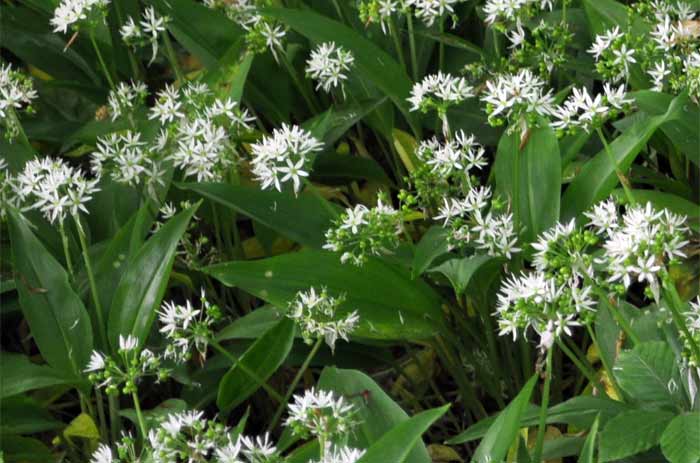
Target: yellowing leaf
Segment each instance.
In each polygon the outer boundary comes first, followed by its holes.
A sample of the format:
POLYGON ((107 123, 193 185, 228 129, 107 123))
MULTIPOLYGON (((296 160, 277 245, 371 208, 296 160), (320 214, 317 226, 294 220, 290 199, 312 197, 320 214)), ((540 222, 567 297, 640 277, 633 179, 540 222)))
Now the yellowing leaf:
POLYGON ((63 434, 68 440, 71 437, 76 437, 94 440, 99 440, 100 438, 99 430, 90 415, 81 412, 66 428, 63 434))

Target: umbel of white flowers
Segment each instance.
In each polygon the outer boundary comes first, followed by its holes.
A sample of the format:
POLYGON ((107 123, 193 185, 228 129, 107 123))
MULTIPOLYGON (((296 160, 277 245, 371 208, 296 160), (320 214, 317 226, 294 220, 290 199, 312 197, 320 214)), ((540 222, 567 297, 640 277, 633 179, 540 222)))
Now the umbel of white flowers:
POLYGON ((106 14, 106 8, 109 4, 111 0, 62 0, 55 10, 50 23, 54 28, 54 32, 59 32, 66 33, 69 27, 78 28, 83 24, 93 27, 100 22, 103 22, 106 14))
POLYGON ((0 126, 4 126, 6 130, 6 136, 10 142, 20 133, 21 127, 18 120, 15 116, 17 112, 22 111, 29 113, 34 112, 31 103, 38 96, 32 81, 26 74, 12 68, 11 64, 0 64, 0 126))
POLYGON ((341 87, 344 98, 345 94, 344 82, 348 79, 348 74, 354 62, 354 57, 352 53, 337 45, 333 42, 327 42, 321 44, 312 50, 310 58, 307 61, 306 71, 307 75, 317 82, 316 90, 322 89, 329 94, 336 87, 341 87))
POLYGON ((149 65, 154 61, 157 55, 159 42, 159 35, 167 30, 166 27, 171 18, 164 16, 159 16, 156 12, 152 6, 145 9, 143 13, 143 18, 138 24, 130 16, 120 30, 120 35, 126 44, 135 47, 140 47, 150 44, 152 53, 149 65))

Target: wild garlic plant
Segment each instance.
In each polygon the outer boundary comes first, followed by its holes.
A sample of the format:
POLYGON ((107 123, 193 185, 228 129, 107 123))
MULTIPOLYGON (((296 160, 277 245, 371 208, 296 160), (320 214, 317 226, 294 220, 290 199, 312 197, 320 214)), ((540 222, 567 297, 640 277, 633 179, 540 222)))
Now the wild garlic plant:
POLYGON ((129 17, 120 30, 120 34, 123 41, 128 45, 136 49, 150 45, 151 49, 151 57, 149 63, 150 65, 156 58, 158 53, 160 37, 165 37, 169 53, 172 47, 167 36, 166 28, 170 18, 166 16, 160 16, 152 6, 144 10, 141 21, 129 17))
POLYGON ((20 122, 18 114, 22 113, 30 115, 34 113, 34 109, 31 102, 38 96, 31 78, 22 72, 13 68, 12 64, 0 62, 0 125, 3 129, 5 138, 9 141, 12 141, 19 136, 23 144, 29 145, 29 142, 20 122))

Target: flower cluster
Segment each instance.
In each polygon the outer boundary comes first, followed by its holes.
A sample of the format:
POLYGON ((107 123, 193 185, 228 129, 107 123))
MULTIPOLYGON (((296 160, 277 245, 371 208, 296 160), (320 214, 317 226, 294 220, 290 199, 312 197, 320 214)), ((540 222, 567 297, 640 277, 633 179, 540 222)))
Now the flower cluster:
POLYGON ((344 86, 344 82, 348 77, 347 73, 349 72, 354 62, 354 58, 351 52, 346 50, 342 47, 337 45, 333 42, 326 42, 312 50, 310 58, 307 60, 306 73, 309 77, 317 81, 316 90, 322 88, 325 92, 330 93, 332 89, 336 88, 340 86, 345 96, 344 86))
POLYGON ((501 286, 499 293, 496 314, 501 335, 512 334, 514 340, 517 339, 518 331, 526 332, 531 326, 541 337, 540 347, 549 349, 562 334, 572 335, 571 328, 592 322, 595 302, 590 296, 590 287, 580 287, 573 282, 558 284, 554 278, 550 278, 541 272, 522 273, 518 276, 512 275, 501 286))
POLYGON ((449 135, 449 124, 447 118, 447 110, 452 106, 458 105, 467 99, 474 96, 473 88, 467 84, 467 81, 462 77, 456 77, 449 74, 438 72, 439 73, 426 76, 421 82, 414 84, 410 96, 408 100, 411 104, 411 110, 426 113, 431 110, 436 110, 438 115, 443 124, 443 132, 447 138, 449 135))
POLYGON ((112 121, 115 121, 123 116, 132 116, 136 109, 143 106, 148 95, 148 90, 145 84, 140 82, 136 83, 132 81, 128 83, 120 82, 115 89, 110 91, 107 104, 109 108, 112 121))
POLYGON ((130 16, 120 30, 121 37, 127 45, 138 48, 146 46, 150 44, 152 52, 152 55, 149 64, 153 62, 157 55, 159 43, 159 35, 167 30, 166 27, 171 18, 164 16, 159 16, 155 10, 152 6, 145 9, 143 13, 143 18, 138 24, 130 16))
POLYGON ((54 32, 58 32, 67 33, 69 26, 77 30, 83 25, 92 28, 96 27, 98 24, 103 23, 107 13, 107 7, 109 4, 109 0, 62 0, 55 10, 50 23, 54 28, 54 32))
POLYGON ((487 0, 483 8, 484 13, 486 16, 486 24, 498 26, 502 31, 512 24, 518 24, 529 19, 539 13, 546 10, 552 11, 553 7, 553 0, 487 0))
POLYGON ((569 57, 567 49, 575 37, 569 29, 569 24, 563 19, 558 23, 552 24, 542 20, 534 26, 528 26, 529 22, 523 24, 518 20, 512 30, 506 32, 506 36, 511 43, 509 47, 511 53, 507 60, 503 59, 510 71, 526 67, 538 70, 540 76, 547 80, 554 69, 563 65, 569 57))
POLYGON ((574 219, 567 224, 558 224, 541 234, 536 242, 531 244, 535 252, 532 259, 532 263, 536 270, 544 274, 547 278, 554 279, 558 285, 564 284, 574 279, 577 284, 582 280, 595 278, 593 257, 591 247, 599 242, 598 237, 591 231, 578 228, 574 219))
POLYGON ((337 312, 340 306, 344 301, 344 297, 331 297, 324 287, 318 294, 312 286, 308 291, 299 291, 288 307, 287 316, 296 322, 301 329, 304 340, 309 344, 320 338, 324 338, 328 346, 333 350, 338 337, 348 342, 348 337, 355 329, 359 323, 359 314, 355 311, 347 313, 344 317, 340 317, 337 312))
POLYGON ((124 394, 131 394, 137 392, 137 385, 144 377, 156 376, 158 381, 166 379, 169 375, 169 371, 161 366, 161 358, 148 349, 141 349, 139 339, 131 335, 125 337, 120 334, 118 355, 114 358, 105 355, 97 351, 93 351, 89 362, 85 369, 88 374, 88 379, 98 387, 104 388, 107 394, 116 394, 120 392, 124 394))
POLYGON ((659 211, 655 210, 650 203, 629 206, 621 217, 617 208, 609 199, 585 214, 589 219, 592 230, 604 240, 602 245, 605 252, 597 261, 608 276, 608 282, 618 285, 614 289, 619 293, 624 294, 634 280, 647 284, 648 295, 658 302, 660 298, 660 278, 667 275, 668 265, 685 256, 683 249, 688 242, 686 238, 687 228, 685 224, 687 218, 675 214, 666 209, 659 211))
POLYGON ((92 199, 92 195, 100 190, 97 186, 99 179, 87 179, 80 169, 73 168, 60 159, 45 158, 34 159, 27 162, 22 170, 12 181, 15 198, 14 202, 19 205, 25 210, 35 209, 41 211, 45 218, 53 224, 58 221, 61 225, 68 214, 75 217, 81 212, 87 213, 86 204, 92 199))
POLYGON ((178 362, 187 361, 191 356, 193 347, 197 350, 202 358, 206 358, 207 347, 209 342, 213 337, 212 327, 222 316, 221 311, 218 306, 212 304, 207 301, 204 291, 202 290, 200 299, 201 309, 195 309, 189 300, 183 305, 172 302, 164 302, 158 315, 162 326, 160 330, 169 342, 164 353, 164 358, 171 358, 178 362))
POLYGON ((414 16, 421 20, 429 27, 433 26, 436 20, 443 18, 446 15, 451 15, 453 18, 453 22, 456 22, 454 9, 455 5, 466 0, 406 0, 406 5, 414 8, 414 16))
POLYGON ((545 91, 545 82, 526 68, 514 74, 502 74, 486 82, 486 89, 481 99, 486 103, 489 124, 496 126, 501 125, 507 121, 512 123, 524 120, 530 125, 536 125, 538 117, 552 115, 554 98, 551 90, 545 91))
POLYGON ((617 26, 601 34, 597 35, 594 42, 588 51, 592 54, 596 62, 598 72, 603 78, 615 81, 626 80, 629 78, 631 65, 637 62, 635 56, 637 43, 632 38, 631 34, 626 34, 621 32, 619 27, 617 26))
POLYGON ((294 403, 288 405, 288 417, 284 424, 291 429, 294 434, 305 440, 310 437, 317 438, 323 443, 328 443, 345 438, 350 434, 357 423, 354 416, 356 412, 356 408, 341 396, 337 396, 331 391, 316 390, 312 389, 305 391, 303 395, 294 395, 294 403))
POLYGON ((360 20, 367 25, 373 23, 379 23, 382 31, 385 34, 389 33, 387 25, 390 27, 392 15, 397 14, 405 10, 405 6, 397 0, 360 0, 358 7, 360 20))
POLYGON ((313 461, 310 463, 356 463, 364 456, 365 452, 364 450, 357 449, 349 447, 337 446, 330 446, 325 452, 324 457, 317 461, 313 461))
MULTIPOLYGON (((176 251, 176 257, 183 266, 189 269, 198 269, 216 262, 221 255, 207 235, 198 231, 200 219, 198 215, 194 215, 187 228, 178 243, 178 248, 176 251)), ((180 210, 184 210, 193 206, 189 201, 181 201, 178 206, 167 201, 159 210, 159 217, 154 223, 154 231, 157 231, 164 223, 175 215, 180 210)))
POLYGON ((552 127, 556 129, 561 133, 572 133, 577 130, 582 129, 587 132, 600 127, 609 119, 613 119, 618 115, 629 110, 634 100, 626 97, 626 90, 624 85, 615 88, 606 82, 603 94, 597 94, 593 99, 585 87, 581 88, 573 88, 573 93, 562 105, 555 108, 552 115, 557 119, 552 123, 552 127))
POLYGON ((385 204, 386 198, 380 194, 375 207, 369 208, 361 204, 356 204, 353 208, 349 208, 335 220, 332 227, 325 232, 326 242, 323 249, 341 253, 341 263, 350 262, 357 266, 362 266, 370 256, 379 256, 391 253, 399 244, 398 236, 402 230, 401 214, 389 205, 385 204))
POLYGON ((311 154, 320 151, 324 145, 310 133, 298 126, 283 124, 280 129, 275 129, 271 136, 266 136, 259 142, 252 145, 252 172, 265 190, 272 187, 282 192, 282 184, 289 181, 293 183, 294 192, 298 195, 301 189, 302 182, 308 177, 312 161, 311 154))
POLYGON ((274 58, 278 59, 277 52, 283 52, 283 41, 286 35, 286 29, 273 19, 263 16, 260 12, 260 7, 274 6, 273 0, 239 0, 235 1, 223 0, 203 0, 208 7, 224 11, 227 16, 246 31, 246 41, 249 50, 255 53, 262 53, 268 50, 272 53, 274 58))
POLYGON ((17 115, 20 111, 32 114, 34 110, 31 103, 37 96, 32 80, 28 76, 21 72, 12 68, 11 64, 0 64, 0 127, 4 127, 5 131, 5 135, 8 141, 12 141, 22 131, 17 115))

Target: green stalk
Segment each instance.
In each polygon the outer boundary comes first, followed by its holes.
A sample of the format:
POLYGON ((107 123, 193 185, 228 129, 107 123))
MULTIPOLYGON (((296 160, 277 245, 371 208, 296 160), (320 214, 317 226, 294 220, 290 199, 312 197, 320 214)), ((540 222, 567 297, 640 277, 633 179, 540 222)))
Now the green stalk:
POLYGON ((590 383, 595 386, 599 384, 599 382, 596 378, 595 374, 589 367, 585 365, 583 361, 579 359, 577 355, 563 342, 559 338, 556 341, 557 344, 565 354, 574 364, 590 383))
POLYGON ((606 139, 600 127, 597 127, 596 131, 603 145, 609 161, 614 168, 617 176, 619 180, 623 187, 627 199, 631 205, 635 205, 637 203, 632 192, 629 180, 620 170, 610 149, 606 139))
POLYGON ((163 31, 161 33, 165 45, 166 53, 168 59, 172 68, 175 73, 179 86, 183 86, 185 79, 176 56, 168 31, 163 31))
POLYGON ((616 304, 611 303, 604 294, 599 294, 600 299, 610 310, 613 316, 617 322, 621 327, 627 336, 635 346, 641 343, 640 338, 636 334, 628 321, 621 313, 618 308, 616 304))
POLYGON ((303 85, 295 69, 289 60, 285 51, 281 51, 280 55, 280 59, 295 85, 313 114, 318 114, 320 110, 309 92, 306 86, 303 85))
POLYGON ((340 20, 340 22, 344 23, 345 21, 344 16, 340 7, 338 0, 333 0, 333 3, 337 14, 340 20))
POLYGON ((287 391, 283 399, 280 403, 268 428, 269 432, 273 429, 277 423, 286 407, 289 400, 305 372, 321 346, 323 342, 323 337, 319 337, 316 341, 294 378, 287 391))
POLYGON ((603 354, 602 356, 602 351, 600 345, 597 340, 596 334, 590 324, 587 324, 586 326, 592 341, 596 346, 598 350, 601 361, 606 372, 609 380, 617 396, 622 399, 623 396, 615 378, 613 374, 612 368, 603 354))
POLYGON ((136 413, 140 431, 145 442, 148 435, 144 419, 140 405, 140 401, 136 392, 132 392, 132 397, 136 413))
POLYGON ((222 347, 217 341, 210 339, 209 343, 212 347, 231 361, 234 367, 238 367, 246 374, 254 380, 274 399, 281 404, 286 404, 286 402, 280 394, 270 386, 257 374, 240 361, 240 359, 222 347))
POLYGON ((411 67, 413 80, 416 81, 418 80, 418 68, 415 38, 414 31, 413 18, 411 14, 406 14, 409 39, 409 43, 411 59, 411 67))
POLYGON ((439 31, 441 36, 439 43, 439 70, 443 70, 444 66, 445 53, 444 38, 444 26, 445 18, 442 18, 439 23, 439 31))
MULTIPOLYGON (((133 75, 136 80, 141 80, 141 71, 137 60, 131 47, 126 47, 133 75)), ((113 3, 117 18, 118 23, 120 27, 125 23, 123 13, 121 10, 121 2, 117 1, 113 3)))
POLYGON ((401 65, 408 73, 408 69, 404 58, 402 49, 400 39, 395 21, 394 21, 393 17, 390 17, 389 22, 390 35, 391 35, 397 56, 398 56, 401 65))
POLYGON ((61 236, 64 254, 68 271, 71 281, 75 280, 74 279, 74 272, 72 264, 72 259, 70 253, 68 239, 63 221, 64 220, 59 220, 59 232, 61 236))
POLYGON ((104 60, 101 52, 97 43, 95 39, 94 30, 90 29, 89 35, 91 42, 96 53, 102 70, 111 88, 114 89, 115 85, 110 72, 109 71, 104 60))
POLYGON ((119 434, 121 429, 121 425, 119 412, 120 406, 119 408, 118 398, 117 394, 108 394, 108 400, 110 419, 110 427, 112 443, 118 442, 119 434))
POLYGON ((103 441, 107 441, 107 430, 106 419, 103 400, 102 392, 99 387, 95 387, 96 399, 97 410, 98 418, 100 426, 100 434, 103 441))
POLYGON ((668 305, 670 309, 673 319, 678 328, 688 342, 692 354, 695 358, 695 362, 700 362, 700 348, 689 330, 685 322, 681 313, 681 308, 683 304, 673 282, 666 274, 662 279, 664 290, 665 293, 669 296, 670 300, 668 305))
POLYGON ((17 128, 19 137, 22 144, 26 146, 31 153, 35 152, 34 151, 21 123, 18 115, 13 107, 10 107, 6 114, 8 114, 12 124, 17 128))
POLYGON ((84 262, 94 305, 97 316, 97 320, 99 327, 99 333, 104 347, 107 348, 108 344, 107 342, 106 327, 104 319, 104 315, 99 297, 95 278, 90 259, 84 230, 78 216, 74 214, 73 218, 77 228, 84 262))
POLYGON ((552 374, 552 353, 553 349, 550 347, 547 352, 546 361, 545 380, 542 401, 540 409, 539 422, 537 437, 533 455, 531 461, 540 463, 545 434, 547 413, 549 402, 550 390, 552 374))

